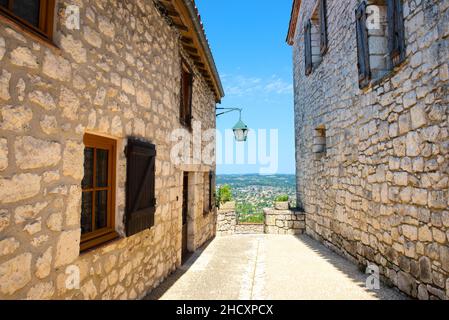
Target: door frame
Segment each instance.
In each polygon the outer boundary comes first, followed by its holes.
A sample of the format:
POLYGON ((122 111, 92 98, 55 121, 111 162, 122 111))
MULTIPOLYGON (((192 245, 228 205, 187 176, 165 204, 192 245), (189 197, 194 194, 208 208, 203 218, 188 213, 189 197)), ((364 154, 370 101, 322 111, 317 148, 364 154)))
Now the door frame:
POLYGON ((182 174, 182 195, 181 218, 181 264, 184 264, 193 252, 193 239, 194 235, 193 231, 194 211, 193 213, 194 207, 191 205, 194 204, 194 191, 193 186, 192 179, 194 179, 194 175, 192 172, 184 171, 182 174), (184 210, 186 210, 186 220, 184 224, 184 210), (187 195, 187 199, 184 198, 185 192, 187 195), (188 182, 186 187, 185 182, 188 182), (187 188, 186 193, 185 188, 187 188), (186 201, 186 204, 183 202, 186 201))

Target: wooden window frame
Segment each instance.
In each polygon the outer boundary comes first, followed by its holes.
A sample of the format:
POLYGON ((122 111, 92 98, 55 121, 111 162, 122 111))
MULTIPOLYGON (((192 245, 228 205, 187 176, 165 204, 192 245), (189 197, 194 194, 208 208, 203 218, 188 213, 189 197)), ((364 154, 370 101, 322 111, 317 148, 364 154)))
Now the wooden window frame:
POLYGON ((204 215, 208 214, 212 211, 214 207, 213 188, 213 171, 210 171, 204 174, 204 189, 203 191, 204 193, 203 198, 204 196, 203 211, 204 215), (205 188, 207 185, 208 186, 207 193, 205 188), (207 204, 206 202, 207 199, 207 204))
POLYGON ((49 42, 52 42, 54 24, 54 20, 55 8, 56 0, 40 0, 39 25, 38 27, 34 26, 26 20, 15 15, 12 10, 12 4, 14 0, 8 0, 8 9, 0 5, 0 14, 6 17, 33 34, 38 36, 49 42))
POLYGON ((93 248, 120 237, 116 231, 115 228, 116 181, 116 166, 117 144, 116 140, 86 133, 84 136, 84 142, 85 148, 89 148, 100 149, 109 151, 108 164, 108 186, 99 188, 96 187, 96 152, 94 152, 93 178, 93 184, 92 188, 82 189, 82 192, 92 192, 92 219, 94 222, 95 216, 95 196, 97 191, 108 191, 107 226, 104 228, 81 235, 81 242, 80 251, 82 252, 93 248))
POLYGON ((188 128, 190 130, 192 127, 192 109, 193 87, 193 73, 192 71, 185 61, 181 61, 181 80, 180 97, 181 95, 180 104, 180 122, 183 126, 188 128), (185 86, 187 81, 188 90, 187 93, 187 98, 185 86))

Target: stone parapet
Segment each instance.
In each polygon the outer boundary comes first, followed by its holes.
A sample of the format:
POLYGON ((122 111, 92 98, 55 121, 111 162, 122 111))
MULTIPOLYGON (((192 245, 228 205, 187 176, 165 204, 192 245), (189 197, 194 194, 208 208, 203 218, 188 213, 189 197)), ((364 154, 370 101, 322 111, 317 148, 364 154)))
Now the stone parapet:
POLYGON ((218 212, 217 225, 217 235, 219 236, 237 234, 269 234, 292 235, 302 234, 305 233, 306 223, 306 217, 304 213, 300 211, 292 209, 282 210, 268 208, 264 209, 265 219, 263 224, 242 223, 238 224, 235 205, 222 206, 218 212))
POLYGON ((287 210, 265 209, 265 228, 264 232, 267 234, 291 234, 289 235, 303 234, 305 231, 306 223, 305 221, 306 217, 304 213, 299 211, 291 210, 292 209, 287 210))
POLYGON ((220 209, 218 212, 217 221, 217 235, 220 236, 233 234, 235 233, 235 229, 237 222, 235 209, 231 210, 224 210, 220 209))

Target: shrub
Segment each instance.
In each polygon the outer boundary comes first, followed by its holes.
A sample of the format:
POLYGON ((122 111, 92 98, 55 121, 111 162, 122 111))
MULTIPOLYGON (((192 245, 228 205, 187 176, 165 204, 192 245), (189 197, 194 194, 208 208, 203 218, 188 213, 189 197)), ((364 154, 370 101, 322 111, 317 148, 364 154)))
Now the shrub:
POLYGON ((231 187, 228 185, 223 185, 218 189, 218 193, 217 198, 219 203, 225 203, 233 200, 232 196, 231 187))
POLYGON ((275 202, 288 202, 289 200, 289 196, 287 195, 281 195, 275 198, 275 202))

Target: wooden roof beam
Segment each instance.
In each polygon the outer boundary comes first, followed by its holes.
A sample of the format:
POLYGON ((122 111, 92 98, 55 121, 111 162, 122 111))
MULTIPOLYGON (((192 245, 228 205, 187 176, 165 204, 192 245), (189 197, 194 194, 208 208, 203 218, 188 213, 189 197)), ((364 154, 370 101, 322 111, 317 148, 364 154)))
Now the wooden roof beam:
POLYGON ((195 48, 187 45, 184 45, 185 50, 192 53, 197 54, 198 54, 198 49, 195 48))

